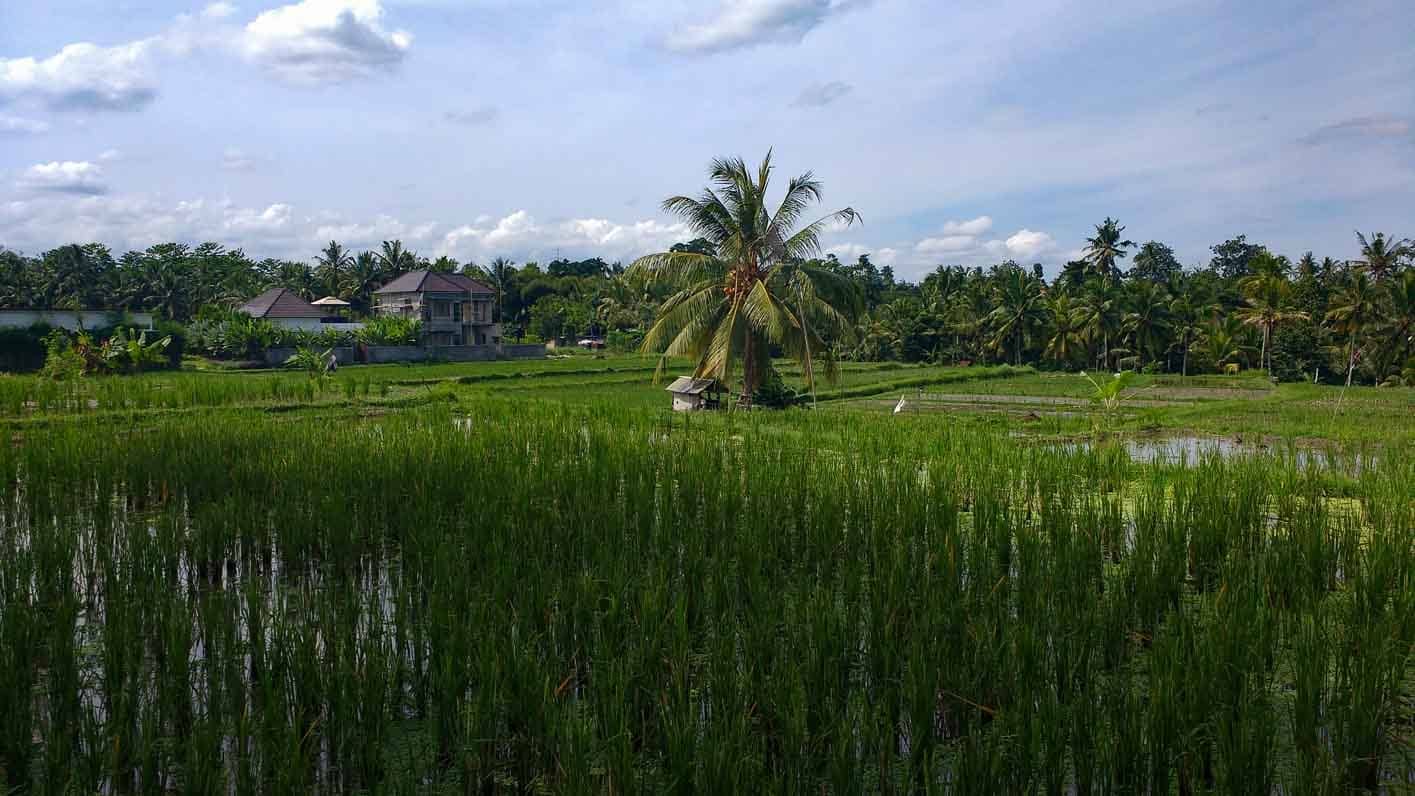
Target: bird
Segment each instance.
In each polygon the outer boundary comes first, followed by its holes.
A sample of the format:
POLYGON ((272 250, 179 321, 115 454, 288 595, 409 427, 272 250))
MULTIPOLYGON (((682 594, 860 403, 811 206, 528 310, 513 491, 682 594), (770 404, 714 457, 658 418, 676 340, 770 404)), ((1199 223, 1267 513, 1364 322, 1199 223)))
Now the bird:
POLYGON ((906 399, 902 396, 893 410, 893 414, 899 414, 904 410, 906 406, 906 399))

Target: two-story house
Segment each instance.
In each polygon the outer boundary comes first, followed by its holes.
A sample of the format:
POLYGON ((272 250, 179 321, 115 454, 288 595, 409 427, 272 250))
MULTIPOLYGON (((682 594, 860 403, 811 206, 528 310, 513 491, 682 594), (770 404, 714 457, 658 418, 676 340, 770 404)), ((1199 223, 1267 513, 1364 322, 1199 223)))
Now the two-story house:
POLYGON ((423 345, 438 346, 482 345, 499 343, 501 336, 500 326, 492 321, 493 290, 485 285, 464 275, 419 270, 403 274, 374 292, 374 310, 376 314, 416 318, 422 321, 423 345))

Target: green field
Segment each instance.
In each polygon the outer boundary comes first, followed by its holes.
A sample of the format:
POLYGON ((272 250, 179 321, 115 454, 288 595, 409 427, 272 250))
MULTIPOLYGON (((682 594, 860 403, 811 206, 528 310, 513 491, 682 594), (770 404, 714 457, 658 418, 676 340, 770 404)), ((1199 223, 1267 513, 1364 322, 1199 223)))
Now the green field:
POLYGON ((0 657, 0 775, 15 792, 901 792, 1326 793, 1409 789, 1415 769, 1415 541, 1415 390, 1272 385, 1253 377, 1141 378, 1115 413, 1092 407, 1084 378, 1022 369, 851 364, 813 409, 675 415, 647 357, 579 357, 531 362, 347 367, 326 382, 287 372, 182 372, 53 384, 34 377, 0 377, 0 657), (1223 438, 1234 446, 1181 461, 1140 461, 1126 445, 1161 438, 1223 438))

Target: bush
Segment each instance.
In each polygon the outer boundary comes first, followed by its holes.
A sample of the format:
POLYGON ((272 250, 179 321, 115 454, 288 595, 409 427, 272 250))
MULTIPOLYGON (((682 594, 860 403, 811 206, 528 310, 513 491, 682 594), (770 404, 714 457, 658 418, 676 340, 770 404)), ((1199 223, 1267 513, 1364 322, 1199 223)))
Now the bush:
POLYGON ((367 321, 363 327, 352 335, 357 342, 372 346, 396 346, 417 345, 421 340, 421 321, 415 318, 404 318, 396 316, 378 316, 367 321))
POLYGON ((22 329, 12 328, 0 329, 0 371, 11 372, 35 372, 43 367, 46 357, 45 339, 55 330, 49 326, 40 324, 22 329))
POLYGON ((767 370, 762 382, 753 393, 752 400, 754 406, 776 409, 786 408, 802 401, 802 394, 784 383, 779 372, 773 367, 767 370))

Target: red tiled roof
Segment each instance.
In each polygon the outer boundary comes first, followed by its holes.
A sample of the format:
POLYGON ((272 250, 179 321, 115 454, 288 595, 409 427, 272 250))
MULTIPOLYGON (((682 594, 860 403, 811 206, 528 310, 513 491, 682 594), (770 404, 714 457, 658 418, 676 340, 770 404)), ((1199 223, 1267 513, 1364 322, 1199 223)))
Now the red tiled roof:
POLYGON ((240 308, 240 311, 257 318, 322 318, 326 313, 285 288, 273 288, 252 299, 240 308))
POLYGON ((493 294, 492 289, 481 283, 462 274, 450 274, 421 270, 407 272, 375 291, 375 293, 416 293, 423 292, 493 294))

